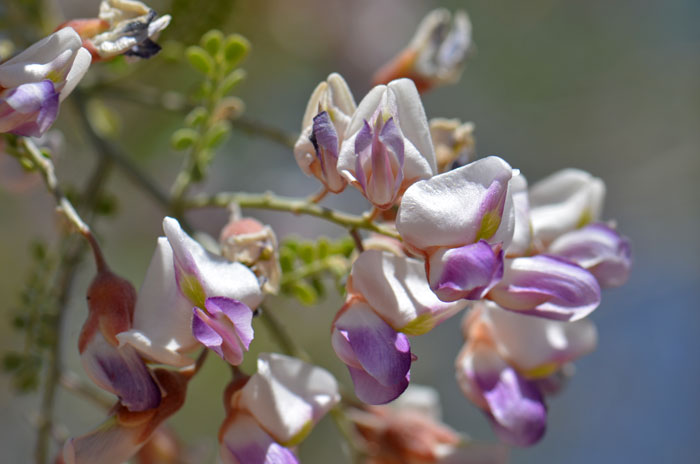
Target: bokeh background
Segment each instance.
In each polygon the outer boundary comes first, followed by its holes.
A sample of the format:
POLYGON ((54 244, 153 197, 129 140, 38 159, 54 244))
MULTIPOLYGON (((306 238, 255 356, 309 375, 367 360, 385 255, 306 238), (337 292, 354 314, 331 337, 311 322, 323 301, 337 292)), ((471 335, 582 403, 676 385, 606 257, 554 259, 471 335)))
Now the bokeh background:
MULTIPOLYGON (((476 123, 477 155, 501 155, 533 182, 562 167, 579 167, 604 179, 608 189, 605 212, 632 241, 635 263, 628 285, 604 293, 602 306, 591 315, 599 330, 599 349, 577 362, 577 373, 565 392, 549 401, 549 428, 542 442, 530 449, 513 449, 512 463, 694 462, 700 454, 700 371, 697 357, 700 352, 700 206, 700 2, 689 0, 593 0, 469 1, 345 0, 169 1, 150 2, 161 13, 174 13, 173 25, 161 36, 167 53, 137 67, 123 85, 156 87, 164 91, 191 92, 198 78, 195 72, 166 58, 177 55, 177 42, 191 44, 211 26, 244 34, 253 43, 253 52, 245 64, 249 76, 236 93, 247 103, 247 117, 293 132, 298 130, 307 99, 315 85, 333 70, 348 79, 358 102, 369 88, 370 75, 408 41, 421 17, 433 7, 466 8, 472 19, 477 50, 457 85, 436 89, 423 97, 428 116, 456 117, 476 123)), ((52 202, 38 181, 19 175, 13 161, 0 154, 0 351, 21 347, 21 336, 10 328, 10 310, 18 307, 18 295, 30 266, 29 245, 36 239, 54 242, 56 225, 52 202)), ((216 159, 206 182, 194 191, 241 190, 296 195, 310 195, 318 186, 297 169, 291 151, 271 142, 235 131, 216 159)), ((142 281, 164 213, 117 169, 108 179, 108 189, 118 197, 118 215, 99 221, 97 228, 112 267, 137 285, 142 281)), ((164 190, 171 184, 183 156, 170 149, 169 136, 182 124, 183 114, 149 107, 110 96, 99 100, 120 117, 114 141, 164 190)), ((441 392, 445 422, 479 440, 495 441, 484 416, 462 396, 454 380, 453 362, 462 342, 457 318, 411 342, 419 359, 412 368, 413 382, 434 385, 441 392)), ((172 421, 203 462, 213 462, 216 431, 223 416, 220 394, 229 374, 222 363, 212 357, 201 375, 193 381, 188 404, 172 421)), ((99 1, 57 0, 32 11, 33 1, 13 0, 0 6, 0 36, 24 46, 66 18, 95 16, 99 1)), ((330 348, 328 327, 340 300, 330 295, 321 307, 308 308, 282 299, 271 303, 318 362, 347 382, 347 373, 330 348)), ((4 462, 30 462, 35 437, 32 424, 38 407, 38 395, 15 395, 5 374, 0 375, 0 440, 4 462)), ((57 161, 60 179, 80 188, 97 159, 68 100, 55 127, 63 132, 64 144, 57 161)), ((86 309, 83 297, 94 268, 86 261, 74 287, 63 350, 66 368, 81 373, 75 345, 86 309)), ((81 434, 100 422, 102 413, 80 398, 62 391, 58 396, 57 417, 64 433, 81 434)), ((251 211, 255 216, 272 224, 280 236, 341 236, 343 230, 311 218, 298 218, 282 213, 251 211)), ((340 440, 327 419, 301 448, 304 463, 339 462, 340 440)), ((201 211, 188 216, 196 227, 215 236, 227 217, 223 211, 201 211)), ((367 207, 359 194, 349 191, 325 203, 356 213, 367 207)), ((253 345, 254 351, 275 349, 259 335, 253 345)), ((110 69, 98 64, 90 73, 109 76, 110 69)))

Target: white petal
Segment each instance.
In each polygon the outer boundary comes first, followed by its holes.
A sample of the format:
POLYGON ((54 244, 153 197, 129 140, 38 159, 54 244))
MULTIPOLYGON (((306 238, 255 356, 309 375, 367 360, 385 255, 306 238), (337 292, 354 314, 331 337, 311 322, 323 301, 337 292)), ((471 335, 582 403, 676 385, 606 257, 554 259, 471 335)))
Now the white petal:
POLYGON ((188 365, 192 361, 180 355, 194 349, 198 344, 192 333, 191 325, 193 305, 182 295, 176 284, 172 249, 166 237, 159 237, 156 248, 137 299, 132 330, 122 333, 117 336, 121 343, 128 343, 155 361, 177 366, 188 365))
POLYGON ((349 116, 353 114, 356 109, 356 103, 348 85, 341 75, 337 73, 331 73, 327 79, 328 84, 332 94, 332 100, 335 106, 343 113, 349 116))
POLYGON ((605 192, 605 186, 601 179, 594 177, 587 172, 575 169, 566 169, 555 173, 533 185, 529 191, 532 224, 535 237, 547 243, 563 233, 577 228, 590 222, 600 219, 605 192))
MULTIPOLYGON (((358 106, 349 124, 343 139, 346 140, 357 133, 362 127, 365 120, 369 121, 382 100, 387 89, 386 85, 378 85, 373 88, 362 100, 358 106)), ((350 166, 354 169, 354 157, 350 166)), ((340 172, 341 166, 340 161, 339 159, 338 168, 340 172)), ((353 155, 354 153, 354 143, 352 147, 353 155)), ((342 157, 342 150, 341 152, 341 159, 342 157)))
POLYGON ((76 53, 71 67, 65 79, 65 84, 60 92, 60 101, 62 101, 69 95, 85 74, 87 71, 92 59, 90 52, 84 48, 80 48, 76 53))
POLYGON ((510 184, 514 211, 514 220, 513 237, 511 242, 506 251, 506 255, 510 257, 523 255, 527 252, 531 245, 532 239, 532 227, 530 221, 530 211, 526 178, 519 173, 513 176, 510 184))
POLYGON ((7 88, 16 87, 25 83, 37 82, 47 78, 50 73, 55 72, 61 76, 65 75, 66 67, 72 63, 75 54, 81 47, 82 41, 74 29, 67 27, 61 29, 36 43, 19 54, 0 65, 0 85, 7 88))
POLYGON ((436 160, 428 123, 424 108, 414 82, 409 79, 404 78, 390 82, 387 87, 396 97, 399 125, 405 137, 409 139, 429 165, 432 174, 437 173, 436 160))
POLYGON ((362 295, 370 306, 395 330, 400 331, 421 316, 428 318, 424 322, 428 329, 465 307, 466 301, 447 303, 440 301, 430 288, 426 278, 424 264, 416 259, 398 256, 377 250, 367 250, 360 255, 353 265, 351 273, 353 290, 362 295))
MULTIPOLYGON (((479 209, 489 186, 496 178, 506 183, 512 177, 512 168, 502 159, 492 156, 474 162, 462 167, 414 184, 405 191, 398 213, 396 224, 398 230, 406 242, 420 250, 438 246, 456 247, 475 242, 481 225, 482 219, 479 209)), ((501 225, 496 233, 506 246, 512 235, 513 210, 507 206, 513 202, 506 201, 501 225)))
POLYGON ((496 341, 500 354, 506 359, 513 363, 522 371, 530 371, 551 364, 558 366, 578 358, 590 352, 595 348, 597 340, 596 329, 592 322, 586 319, 570 322, 564 322, 518 314, 498 307, 495 303, 483 302, 479 304, 482 311, 481 315, 488 324, 496 341))
POLYGON ((242 402, 268 432, 279 442, 285 444, 298 441, 310 430, 310 426, 317 421, 340 400, 337 383, 334 377, 326 370, 306 363, 296 358, 273 353, 264 353, 259 356, 257 373, 251 377, 242 390, 242 402))

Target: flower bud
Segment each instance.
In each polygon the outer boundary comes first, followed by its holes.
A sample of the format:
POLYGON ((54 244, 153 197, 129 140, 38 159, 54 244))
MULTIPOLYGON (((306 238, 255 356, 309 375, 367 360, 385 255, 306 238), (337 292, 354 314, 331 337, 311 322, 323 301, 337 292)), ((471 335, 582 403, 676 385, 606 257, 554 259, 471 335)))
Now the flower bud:
POLYGON ((330 192, 339 193, 344 190, 347 183, 345 179, 338 173, 337 166, 340 147, 344 139, 345 132, 352 116, 356 109, 356 105, 350 89, 344 79, 338 73, 333 73, 328 76, 327 80, 319 84, 310 97, 302 122, 301 134, 294 147, 294 154, 298 165, 306 175, 316 177, 330 192))
POLYGON ((437 163, 438 174, 451 170, 455 166, 459 167, 467 164, 473 160, 475 156, 475 140, 473 134, 474 128, 474 124, 470 122, 462 123, 457 119, 434 118, 429 121, 431 137, 434 144, 437 163))
POLYGON ((466 12, 461 10, 456 12, 453 17, 447 9, 437 9, 430 12, 419 25, 415 34, 409 45, 392 60, 378 71, 374 78, 374 84, 384 84, 392 80, 404 77, 412 79, 421 93, 433 87, 457 82, 461 75, 462 69, 468 53, 472 47, 471 24, 466 12))

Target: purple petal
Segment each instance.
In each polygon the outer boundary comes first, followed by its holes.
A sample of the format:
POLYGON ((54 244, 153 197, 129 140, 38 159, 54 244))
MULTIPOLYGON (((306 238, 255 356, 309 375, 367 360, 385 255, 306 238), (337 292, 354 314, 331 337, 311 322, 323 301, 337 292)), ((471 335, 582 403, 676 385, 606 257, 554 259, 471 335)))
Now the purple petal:
POLYGON ((356 177, 364 192, 366 189, 367 181, 366 174, 364 171, 364 165, 369 157, 371 156, 371 148, 373 136, 372 130, 368 122, 365 120, 362 127, 355 138, 355 155, 356 153, 355 165, 356 177))
POLYGON ((221 297, 214 297, 206 300, 206 308, 208 313, 199 308, 193 308, 192 332, 194 337, 201 343, 211 349, 232 365, 239 365, 243 359, 243 350, 247 350, 253 338, 252 319, 252 310, 239 301, 221 297))
POLYGON ((410 372, 406 373, 405 377, 398 382, 390 385, 384 385, 380 383, 373 377, 361 369, 357 369, 350 366, 347 366, 353 382, 356 396, 362 401, 369 404, 376 405, 384 404, 394 400, 398 397, 405 391, 409 384, 410 378, 410 372))
POLYGON ((502 280, 488 293, 487 297, 506 309, 518 311, 545 318, 574 321, 582 318, 591 313, 600 304, 600 286, 592 274, 572 262, 552 256, 543 255, 519 258, 505 261, 505 268, 502 280))
POLYGON ((118 396, 122 404, 131 411, 142 411, 157 407, 161 400, 161 392, 148 369, 134 348, 129 345, 116 347, 107 342, 99 331, 97 332, 81 355, 81 361, 89 377, 101 388, 118 396))
MULTIPOLYGON (((351 367, 363 370, 377 382, 385 387, 395 391, 407 385, 407 377, 412 360, 408 338, 403 334, 395 331, 372 311, 365 303, 357 303, 345 311, 336 322, 332 340, 334 348, 339 357, 351 367)), ((360 398, 372 404, 373 398, 360 398)))
POLYGON ((298 459, 290 450, 274 441, 256 422, 253 418, 245 414, 239 413, 223 432, 220 453, 222 461, 226 464, 298 464, 298 459))
POLYGON ((629 240, 618 233, 614 228, 602 223, 597 223, 567 233, 556 239, 550 246, 548 251, 555 255, 563 257, 577 264, 592 273, 603 288, 615 287, 623 285, 627 281, 631 266, 631 249, 629 240))
POLYGON ((327 112, 323 111, 313 118, 313 124, 310 139, 315 149, 317 158, 321 166, 322 177, 320 180, 332 191, 337 192, 342 191, 346 184, 345 180, 340 174, 337 169, 339 144, 339 139, 336 128, 327 112))
POLYGON ((0 98, 0 132, 10 132, 20 135, 38 137, 48 130, 57 117, 59 106, 59 94, 55 89, 52 80, 45 80, 40 82, 24 84, 8 91, 4 97, 0 98))
POLYGON ((503 275, 503 253, 502 249, 495 253, 491 246, 483 239, 476 243, 457 248, 444 250, 431 255, 429 263, 429 275, 431 287, 437 296, 443 301, 455 301, 463 298, 473 300, 482 299, 488 291, 498 283, 503 275))

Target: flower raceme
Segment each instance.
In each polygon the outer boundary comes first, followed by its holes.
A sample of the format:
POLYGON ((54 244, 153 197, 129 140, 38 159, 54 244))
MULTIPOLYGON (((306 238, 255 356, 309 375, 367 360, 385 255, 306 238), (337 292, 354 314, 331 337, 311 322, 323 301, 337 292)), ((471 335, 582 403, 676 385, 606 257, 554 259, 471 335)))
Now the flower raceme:
POLYGON ((252 320, 252 308, 256 308, 262 300, 262 294, 258 280, 253 272, 242 264, 229 261, 208 252, 184 232, 175 218, 164 218, 163 225, 166 236, 159 239, 136 304, 133 327, 117 335, 121 345, 130 344, 149 360, 173 366, 181 367, 191 364, 193 360, 183 355, 194 350, 200 343, 210 348, 228 362, 235 365, 239 364, 253 337, 252 320))
POLYGON ((294 148, 294 155, 297 163, 306 175, 316 177, 325 187, 329 192, 340 193, 345 189, 347 182, 345 178, 341 176, 337 169, 339 151, 352 116, 356 109, 355 100, 345 80, 338 73, 333 73, 328 76, 327 80, 320 83, 310 97, 302 122, 302 130, 294 148))
POLYGON ((448 303, 440 301, 430 289, 424 275, 423 264, 417 260, 377 250, 366 250, 358 257, 353 266, 347 285, 348 299, 337 315, 332 328, 332 343, 338 357, 347 365, 352 378, 357 396, 363 401, 372 404, 382 404, 397 398, 408 385, 412 356, 407 335, 419 335, 425 333, 466 306, 464 301, 448 303))
POLYGON ((59 103, 69 95, 86 72, 91 62, 90 54, 82 45, 81 39, 72 28, 63 28, 34 44, 19 54, 0 65, 0 133, 10 132, 19 135, 38 137, 45 133, 56 119, 59 109, 59 103))
POLYGON ((329 372, 295 358, 275 353, 262 353, 258 360, 258 370, 251 378, 234 380, 225 394, 226 418, 220 429, 220 457, 225 464, 262 463, 266 464, 285 463, 298 463, 297 457, 287 448, 297 445, 306 437, 313 427, 340 399, 337 382, 329 372))
POLYGON ((418 180, 431 178, 437 171, 434 150, 424 109, 414 83, 408 79, 398 79, 386 85, 375 86, 361 101, 348 126, 340 150, 337 167, 341 175, 356 188, 378 209, 388 209, 393 205, 406 188, 418 180))

